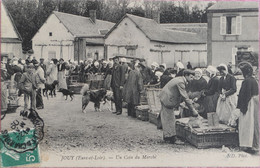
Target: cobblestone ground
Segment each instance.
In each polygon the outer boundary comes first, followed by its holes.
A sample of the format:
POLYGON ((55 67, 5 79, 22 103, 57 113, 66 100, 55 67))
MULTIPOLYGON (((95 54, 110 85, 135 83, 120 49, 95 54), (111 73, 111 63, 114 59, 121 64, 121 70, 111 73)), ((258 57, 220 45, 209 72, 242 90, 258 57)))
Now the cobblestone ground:
MULTIPOLYGON (((202 149, 198 149, 186 142, 184 145, 173 145, 162 142, 162 131, 157 129, 153 124, 128 117, 125 110, 122 115, 116 115, 111 113, 108 109, 108 105, 103 105, 100 112, 95 112, 93 102, 87 108, 87 113, 81 113, 81 95, 75 95, 74 101, 66 100, 59 92, 57 97, 46 99, 44 97, 45 109, 37 111, 44 121, 44 139, 39 143, 41 158, 41 164, 31 166, 227 166, 231 165, 238 166, 259 166, 259 156, 247 154, 238 150, 238 148, 232 148, 224 151, 220 148, 202 149), (73 156, 71 161, 69 158, 63 156, 73 156)), ((15 118, 20 118, 18 109, 16 113, 7 114, 1 123, 1 128, 6 129, 15 118)))

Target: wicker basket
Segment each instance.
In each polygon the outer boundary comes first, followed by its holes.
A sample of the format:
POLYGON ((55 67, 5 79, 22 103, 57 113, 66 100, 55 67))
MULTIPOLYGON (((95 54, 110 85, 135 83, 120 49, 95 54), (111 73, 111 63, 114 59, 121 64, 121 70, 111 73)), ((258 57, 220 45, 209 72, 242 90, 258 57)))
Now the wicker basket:
POLYGON ((161 104, 160 100, 158 96, 160 93, 162 89, 156 88, 148 88, 146 91, 148 103, 149 107, 152 111, 156 113, 157 112, 161 110, 161 104))
POLYGON ((148 121, 149 119, 148 113, 149 107, 148 105, 139 105, 141 106, 136 106, 135 110, 136 108, 136 117, 141 120, 144 121, 148 121))
POLYGON ((197 147, 198 148, 202 148, 221 147, 222 145, 229 146, 237 146, 238 144, 238 133, 233 129, 235 128, 222 129, 224 130, 219 129, 218 131, 210 130, 212 131, 203 132, 196 130, 198 129, 187 127, 184 128, 185 132, 185 136, 188 142, 197 147))
POLYGON ((177 120, 175 125, 176 129, 176 135, 180 138, 185 139, 186 137, 186 132, 185 127, 187 127, 187 125, 178 121, 177 120))
POLYGON ((104 80, 91 80, 90 83, 89 88, 90 86, 90 90, 98 90, 102 88, 103 88, 104 82, 104 80))

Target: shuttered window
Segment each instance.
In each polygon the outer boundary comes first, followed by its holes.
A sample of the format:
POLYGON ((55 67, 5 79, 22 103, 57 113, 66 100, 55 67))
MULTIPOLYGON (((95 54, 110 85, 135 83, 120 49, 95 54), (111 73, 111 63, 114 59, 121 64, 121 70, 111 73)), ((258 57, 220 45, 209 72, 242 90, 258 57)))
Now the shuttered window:
POLYGON ((225 35, 226 33, 226 17, 225 16, 221 16, 220 19, 220 33, 221 35, 225 35))
POLYGON ((221 16, 220 19, 220 34, 223 35, 241 35, 242 29, 242 17, 240 16, 221 16))
POLYGON ((240 16, 236 16, 236 33, 237 35, 241 35, 242 27, 242 17, 240 16))

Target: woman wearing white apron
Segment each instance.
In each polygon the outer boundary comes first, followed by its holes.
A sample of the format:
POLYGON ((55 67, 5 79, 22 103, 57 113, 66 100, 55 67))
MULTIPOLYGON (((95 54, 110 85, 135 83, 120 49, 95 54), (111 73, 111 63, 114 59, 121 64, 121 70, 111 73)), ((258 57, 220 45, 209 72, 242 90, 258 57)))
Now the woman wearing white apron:
POLYGON ((59 60, 59 64, 57 65, 58 69, 58 79, 59 83, 58 86, 58 90, 62 88, 63 89, 67 89, 66 76, 65 77, 66 66, 64 60, 62 58, 59 60))
POLYGON ((239 126, 239 143, 240 147, 244 148, 247 152, 253 153, 258 152, 259 146, 259 124, 258 109, 259 105, 258 90, 258 84, 256 80, 252 75, 253 73, 253 69, 250 63, 241 64, 240 62, 241 66, 240 68, 242 72, 245 79, 243 80, 241 88, 238 97, 238 103, 237 108, 240 109, 239 126))
POLYGON ((219 83, 218 90, 220 94, 219 98, 218 99, 216 110, 217 115, 218 114, 220 122, 224 124, 228 124, 231 118, 232 111, 233 112, 234 112, 236 108, 236 94, 235 94, 237 90, 235 77, 228 73, 228 69, 226 65, 224 64, 220 64, 217 68, 220 73, 221 77, 219 83))

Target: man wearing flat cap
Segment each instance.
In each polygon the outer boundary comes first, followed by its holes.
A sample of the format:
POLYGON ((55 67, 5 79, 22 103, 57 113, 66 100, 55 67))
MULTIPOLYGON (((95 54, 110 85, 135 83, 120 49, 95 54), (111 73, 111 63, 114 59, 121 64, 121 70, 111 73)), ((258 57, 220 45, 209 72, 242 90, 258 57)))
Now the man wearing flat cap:
POLYGON ((36 89, 37 87, 35 73, 35 67, 32 62, 27 65, 27 71, 24 73, 23 74, 19 82, 20 89, 24 92, 24 111, 26 111, 30 109, 30 108, 34 110, 36 109, 36 89), (29 108, 29 99, 31 104, 29 108))
POLYGON ((119 64, 119 56, 118 58, 117 56, 113 58, 114 63, 112 71, 111 87, 113 92, 115 101, 116 111, 112 113, 119 115, 122 114, 122 93, 123 87, 125 80, 125 73, 123 68, 122 65, 119 64))
POLYGON ((192 101, 190 100, 186 91, 186 86, 188 82, 192 81, 195 73, 191 70, 185 70, 184 72, 184 76, 177 77, 169 81, 163 88, 159 96, 161 103, 162 107, 160 112, 163 130, 163 139, 168 142, 173 144, 176 143, 176 138, 175 119, 174 110, 177 110, 179 107, 181 102, 184 101, 188 107, 192 112, 194 116, 198 116, 198 112, 195 109, 192 104, 192 101))
POLYGON ((34 65, 36 69, 35 75, 36 81, 37 90, 36 91, 36 108, 39 109, 43 109, 44 107, 43 98, 42 100, 41 90, 44 89, 46 80, 44 76, 44 71, 40 65, 40 63, 36 62, 34 65))

